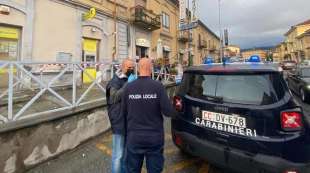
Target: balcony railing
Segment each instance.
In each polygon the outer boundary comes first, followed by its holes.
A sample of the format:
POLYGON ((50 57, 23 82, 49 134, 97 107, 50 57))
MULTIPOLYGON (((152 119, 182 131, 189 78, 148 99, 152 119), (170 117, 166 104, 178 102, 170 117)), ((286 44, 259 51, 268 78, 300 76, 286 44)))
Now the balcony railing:
POLYGON ((217 51, 217 50, 216 46, 210 46, 208 50, 211 52, 213 52, 217 51))
POLYGON ((192 37, 191 33, 188 31, 180 31, 178 36, 178 40, 181 42, 191 42, 193 40, 192 37))
POLYGON ((161 28, 161 20, 160 15, 157 15, 152 12, 145 9, 145 8, 141 6, 137 6, 133 8, 133 20, 132 18, 133 23, 141 28, 151 31, 156 30, 161 28))
POLYGON ((203 40, 200 40, 199 45, 199 47, 200 49, 207 48, 207 41, 203 40))

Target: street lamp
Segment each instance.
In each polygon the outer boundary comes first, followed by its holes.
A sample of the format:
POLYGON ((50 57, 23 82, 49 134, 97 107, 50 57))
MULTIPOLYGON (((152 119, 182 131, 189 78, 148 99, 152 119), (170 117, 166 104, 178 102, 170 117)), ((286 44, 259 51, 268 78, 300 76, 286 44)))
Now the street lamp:
POLYGON ((223 48, 222 41, 223 43, 222 39, 223 41, 222 37, 222 33, 221 18, 221 0, 218 0, 218 4, 219 18, 219 25, 220 39, 220 51, 219 49, 220 53, 220 62, 224 61, 223 60, 223 48))

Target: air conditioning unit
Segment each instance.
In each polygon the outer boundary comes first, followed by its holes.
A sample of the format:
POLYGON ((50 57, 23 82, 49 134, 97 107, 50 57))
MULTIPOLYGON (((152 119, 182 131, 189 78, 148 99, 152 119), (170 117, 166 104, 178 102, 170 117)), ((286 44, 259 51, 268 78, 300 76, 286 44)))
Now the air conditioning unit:
POLYGON ((0 5, 0 14, 9 15, 10 13, 10 7, 2 5, 0 5))

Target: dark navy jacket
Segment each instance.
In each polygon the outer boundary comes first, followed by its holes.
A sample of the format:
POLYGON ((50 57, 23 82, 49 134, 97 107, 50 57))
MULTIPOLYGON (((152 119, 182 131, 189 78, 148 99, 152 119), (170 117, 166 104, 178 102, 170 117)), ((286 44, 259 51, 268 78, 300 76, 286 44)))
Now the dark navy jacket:
POLYGON ((121 114, 120 116, 121 110, 121 100, 123 91, 127 81, 127 78, 121 78, 117 75, 114 75, 113 79, 109 82, 106 88, 106 95, 108 107, 108 115, 110 120, 112 131, 115 134, 125 134, 125 122, 124 118, 121 114))
POLYGON ((140 77, 135 81, 128 84, 124 90, 122 101, 122 114, 126 117, 127 133, 127 139, 128 145, 138 145, 142 146, 159 145, 164 145, 164 139, 163 115, 168 116, 172 116, 176 113, 169 99, 164 86, 160 82, 152 80, 150 77, 140 77))

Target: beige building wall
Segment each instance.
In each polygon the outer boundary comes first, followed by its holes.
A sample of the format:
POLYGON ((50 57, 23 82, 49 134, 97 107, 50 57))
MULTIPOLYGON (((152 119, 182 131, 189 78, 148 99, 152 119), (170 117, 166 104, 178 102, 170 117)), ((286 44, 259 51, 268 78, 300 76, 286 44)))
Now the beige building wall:
POLYGON ((297 39, 308 30, 310 29, 310 24, 309 22, 305 22, 307 23, 296 25, 297 26, 292 26, 290 30, 286 33, 285 34, 286 37, 285 42, 287 51, 284 56, 290 59, 294 60, 298 62, 302 61, 303 56, 302 52, 304 52, 306 51, 302 49, 300 39, 297 39))
POLYGON ((233 56, 240 56, 240 52, 241 50, 239 46, 231 45, 229 45, 225 47, 225 51, 224 56, 232 57, 233 56))
POLYGON ((10 9, 10 14, 8 15, 0 15, 0 24, 14 25, 17 26, 24 27, 26 23, 26 16, 23 12, 13 8, 10 9))
MULTIPOLYGON (((82 40, 78 37, 80 33, 78 29, 80 24, 81 17, 76 9, 70 7, 62 4, 53 2, 53 1, 46 0, 44 1, 36 1, 35 7, 36 13, 34 27, 34 32, 33 57, 33 61, 41 61, 52 62, 56 61, 57 53, 62 52, 72 54, 72 57, 78 58, 79 54, 76 45, 82 40)), ((79 59, 75 59, 76 62, 79 59)))
POLYGON ((163 23, 161 19, 161 28, 152 32, 152 43, 151 56, 154 57, 159 58, 161 57, 157 57, 157 51, 156 47, 159 41, 162 41, 162 45, 167 47, 165 48, 170 48, 169 58, 169 62, 172 63, 176 62, 178 54, 177 53, 177 33, 178 27, 177 29, 178 23, 178 9, 177 5, 173 3, 169 0, 155 0, 151 1, 147 1, 147 9, 151 9, 154 13, 162 15, 164 13, 165 13, 169 16, 170 26, 171 27, 167 28, 163 27, 163 23))
POLYGON ((201 20, 199 23, 199 26, 195 29, 193 31, 193 52, 194 56, 193 63, 195 65, 203 64, 201 63, 203 62, 205 57, 212 57, 216 62, 220 62, 219 57, 220 41, 219 38, 215 37, 213 33, 210 32, 213 32, 206 28, 205 24, 202 24, 201 20), (200 36, 200 43, 199 40, 199 34, 200 36))
POLYGON ((98 41, 98 52, 99 60, 112 60, 115 54, 116 59, 126 57, 131 53, 127 41, 127 25, 129 28, 129 19, 130 13, 128 5, 132 6, 133 2, 128 0, 117 0, 115 5, 113 0, 102 0, 98 1, 84 0, 67 1, 53 0, 14 0, 7 4, 0 1, 0 5, 6 5, 10 7, 10 13, 7 15, 0 15, 0 26, 6 26, 19 28, 21 32, 20 37, 20 60, 26 60, 52 62, 56 61, 59 54, 71 55, 74 61, 82 61, 83 38, 94 39, 98 41), (86 21, 82 21, 82 15, 88 12, 91 7, 95 7, 97 11, 96 17, 86 21), (113 15, 116 8, 116 19, 113 15))
POLYGON ((310 24, 306 24, 308 25, 304 25, 298 26, 296 28, 296 33, 297 31, 296 35, 299 36, 303 34, 304 33, 306 33, 304 32, 310 29, 310 24))
POLYGON ((108 16, 113 17, 115 11, 115 7, 117 12, 116 14, 117 18, 122 18, 120 19, 128 20, 130 16, 130 11, 129 7, 133 7, 134 5, 134 0, 117 0, 115 1, 116 3, 114 4, 114 0, 74 0, 74 1, 79 3, 84 4, 90 7, 93 7, 99 10, 108 16))
POLYGON ((310 30, 309 33, 302 35, 299 39, 298 37, 299 45, 299 50, 300 50, 302 55, 301 55, 304 59, 309 60, 310 58, 310 30))

